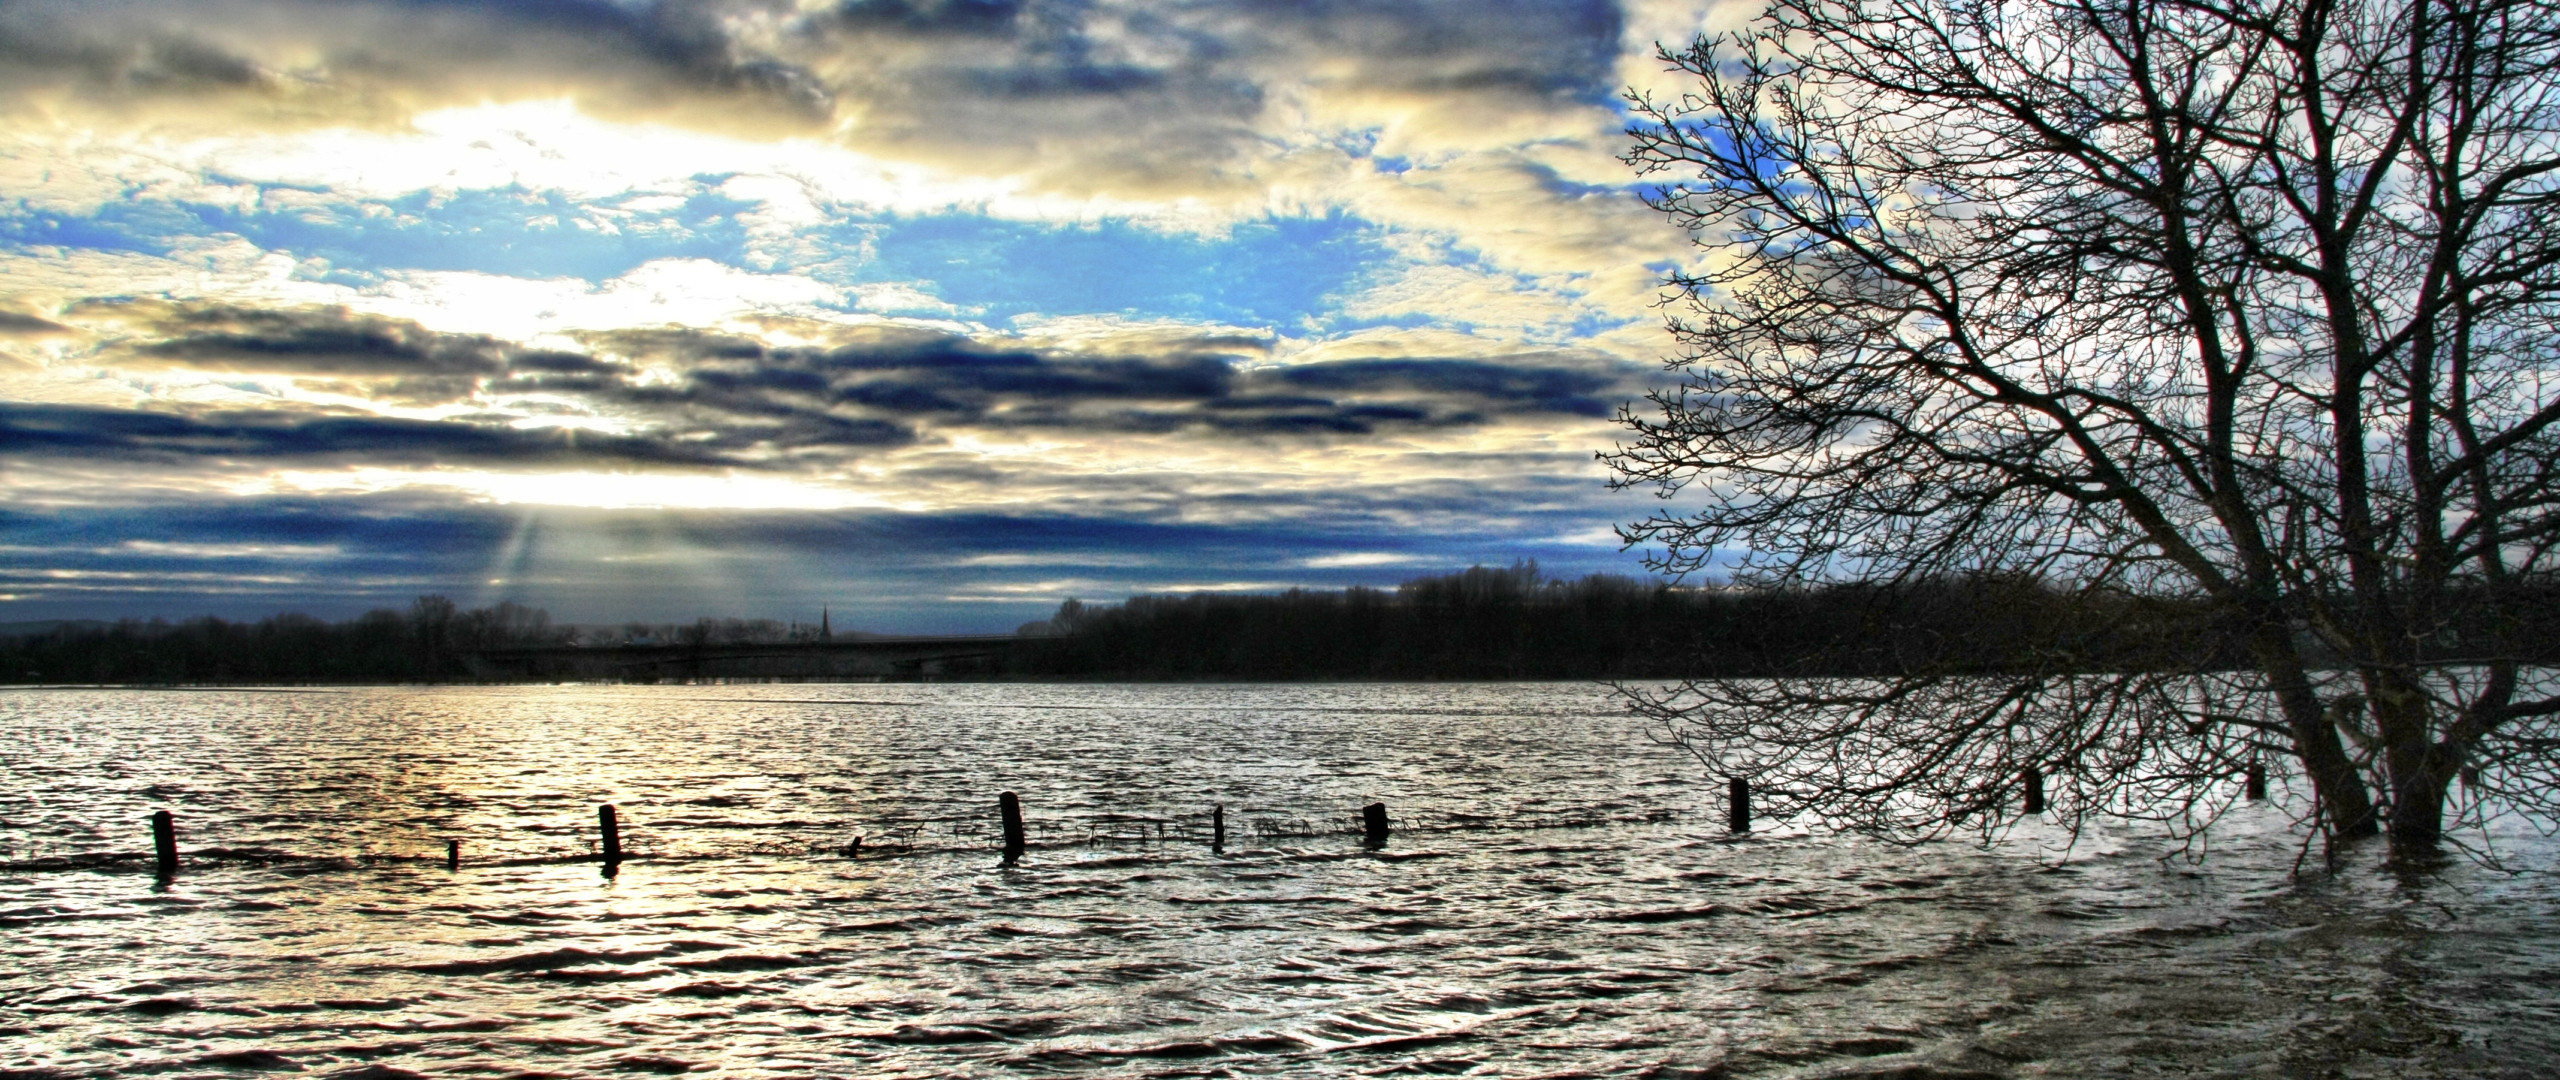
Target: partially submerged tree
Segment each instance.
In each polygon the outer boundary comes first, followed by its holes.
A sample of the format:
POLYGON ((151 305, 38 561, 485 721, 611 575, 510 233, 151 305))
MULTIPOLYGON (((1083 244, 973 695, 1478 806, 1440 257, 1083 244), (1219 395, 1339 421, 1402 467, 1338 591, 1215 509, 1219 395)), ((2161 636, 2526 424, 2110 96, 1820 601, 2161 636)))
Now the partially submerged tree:
POLYGON ((1725 568, 1756 584, 2024 577, 2084 598, 2157 597, 2211 617, 2191 633, 2236 644, 2245 662, 2094 673, 2062 643, 1987 679, 1916 664, 1887 680, 1699 680, 1637 701, 1713 767, 1758 778, 1780 809, 1903 836, 1999 821, 2022 769, 2041 770, 2061 812, 2205 821, 2262 754, 2295 761, 2331 837, 2388 833, 2394 855, 2422 857, 2495 806, 2553 809, 2560 687, 2531 659, 2548 655, 2560 462, 2560 6, 2532 0, 1776 0, 1753 29, 1661 54, 1695 86, 1674 100, 1635 94, 1630 163, 1659 183, 1652 203, 1709 247, 1706 270, 1674 275, 1678 386, 1657 392, 1608 461, 1622 486, 1657 487, 1670 507, 1622 531, 1676 575, 1725 568))

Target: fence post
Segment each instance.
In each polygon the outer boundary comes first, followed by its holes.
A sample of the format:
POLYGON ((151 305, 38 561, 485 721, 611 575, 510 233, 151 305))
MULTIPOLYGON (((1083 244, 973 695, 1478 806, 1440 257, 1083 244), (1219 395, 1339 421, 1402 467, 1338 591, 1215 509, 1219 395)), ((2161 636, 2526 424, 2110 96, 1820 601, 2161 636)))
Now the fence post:
POLYGON ((1728 784, 1729 805, 1728 822, 1729 832, 1738 835, 1751 832, 1752 819, 1748 781, 1740 777, 1730 777, 1728 784))
POLYGON ((1004 791, 999 796, 999 809, 1003 832, 1003 865, 1010 866, 1017 862, 1026 848, 1020 805, 1017 795, 1010 791, 1004 791))
POLYGON ((2026 766, 2021 773, 2021 780, 2024 791, 2025 813, 2030 816, 2042 814, 2046 808, 2043 775, 2039 769, 2033 766, 2026 766))
POLYGON ((1372 849, 1381 848, 1385 845, 1389 829, 1387 810, 1382 801, 1367 805, 1363 810, 1364 846, 1372 849))
POLYGON ((623 858, 620 841, 616 808, 611 804, 600 804, 598 809, 604 861, 609 873, 623 858))
POLYGON ((153 812, 150 818, 154 841, 157 875, 165 878, 175 875, 179 861, 172 813, 166 809, 153 812))
POLYGON ((458 839, 448 839, 446 862, 448 871, 458 869, 459 859, 460 843, 458 839))
POLYGON ((1212 820, 1212 853, 1222 853, 1225 839, 1225 827, 1223 815, 1223 805, 1213 805, 1212 820))

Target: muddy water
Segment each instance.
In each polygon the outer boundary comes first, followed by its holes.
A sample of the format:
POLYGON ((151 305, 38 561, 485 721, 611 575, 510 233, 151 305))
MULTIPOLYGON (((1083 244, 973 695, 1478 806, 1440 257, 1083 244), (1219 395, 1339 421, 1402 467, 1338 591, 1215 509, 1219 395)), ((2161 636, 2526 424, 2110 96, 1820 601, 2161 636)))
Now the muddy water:
POLYGON ((2422 881, 2364 872, 2298 878, 2282 809, 2251 807, 2218 828, 2208 861, 2167 860, 2141 835, 2084 838, 2068 863, 2039 859, 2033 825, 1996 850, 1953 843, 1908 849, 1782 831, 1734 843, 1720 835, 1721 794, 1582 685, 1265 687, 894 686, 360 690, 337 694, 0 691, 0 1030, 0 1076, 205 1075, 296 1069, 351 1075, 1263 1076, 1405 1074, 1536 1076, 2560 1075, 2560 899, 2551 844, 2525 835, 2499 839, 2515 873, 2462 864, 2422 881), (173 810, 191 861, 165 886, 137 859, 65 870, 90 855, 148 851, 146 814, 173 810), (995 791, 1020 792, 1035 846, 1011 869, 989 850, 995 791), (587 860, 599 802, 620 806, 630 858, 609 878, 587 860), (1388 802, 1399 829, 1383 851, 1363 851, 1349 822, 1369 800, 1388 802), (1226 807, 1228 848, 1207 850, 1209 806, 1226 807))

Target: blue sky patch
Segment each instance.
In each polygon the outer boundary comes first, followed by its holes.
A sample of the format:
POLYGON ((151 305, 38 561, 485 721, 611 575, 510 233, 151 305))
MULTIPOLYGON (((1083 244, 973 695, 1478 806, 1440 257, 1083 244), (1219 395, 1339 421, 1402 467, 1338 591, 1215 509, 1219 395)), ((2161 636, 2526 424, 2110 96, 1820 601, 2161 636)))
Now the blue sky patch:
POLYGON ((1229 236, 1216 239, 1162 232, 1124 222, 1061 226, 976 216, 945 216, 871 221, 877 258, 859 273, 863 281, 924 282, 940 299, 997 321, 1019 315, 1122 314, 1264 326, 1287 326, 1326 314, 1330 295, 1389 255, 1374 239, 1374 226, 1352 218, 1268 219, 1237 225, 1229 236))
POLYGON ((0 239, 22 245, 46 244, 85 249, 167 253, 181 240, 208 235, 235 234, 266 250, 325 260, 337 270, 364 275, 390 270, 465 271, 520 277, 610 280, 654 260, 694 257, 743 266, 747 232, 736 216, 757 206, 713 192, 694 193, 681 207, 657 212, 614 211, 611 203, 586 204, 552 193, 512 187, 412 194, 379 202, 330 199, 326 192, 311 192, 317 204, 245 211, 222 205, 145 200, 107 204, 88 217, 25 213, 0 217, 0 239))

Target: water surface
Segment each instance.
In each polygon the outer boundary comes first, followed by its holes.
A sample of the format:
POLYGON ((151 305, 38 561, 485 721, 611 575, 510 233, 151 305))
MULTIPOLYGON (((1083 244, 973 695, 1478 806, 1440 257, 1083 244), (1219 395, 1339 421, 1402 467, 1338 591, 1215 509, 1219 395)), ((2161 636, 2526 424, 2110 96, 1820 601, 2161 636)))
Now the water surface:
POLYGON ((1739 1076, 2541 1076, 2560 1067, 2560 914, 2547 843, 2507 838, 2514 874, 2465 863, 2416 882, 2368 872, 2299 877, 2283 810, 2251 806, 2217 828, 2209 860, 2166 859, 2141 835, 2086 837, 2065 864, 2036 857, 2037 826, 1992 851, 1956 842, 1901 849, 1838 836, 1721 836, 1721 790, 1585 686, 894 686, 384 688, 336 693, 16 691, 0 701, 0 1076, 205 1075, 297 1069, 358 1075, 1258 1076, 1262 1075, 1739 1076), (140 860, 61 871, 63 857, 148 851, 147 814, 175 812, 191 862, 164 887, 140 860), (995 792, 1020 792, 1036 844, 1010 869, 991 851, 995 792), (619 806, 632 859, 609 878, 590 860, 595 804, 619 806), (1390 804, 1399 828, 1384 851, 1362 850, 1351 817, 1372 799, 1390 804), (1228 849, 1207 850, 1210 806, 1227 808, 1228 849), (464 842, 462 867, 444 868, 446 839, 464 842))

